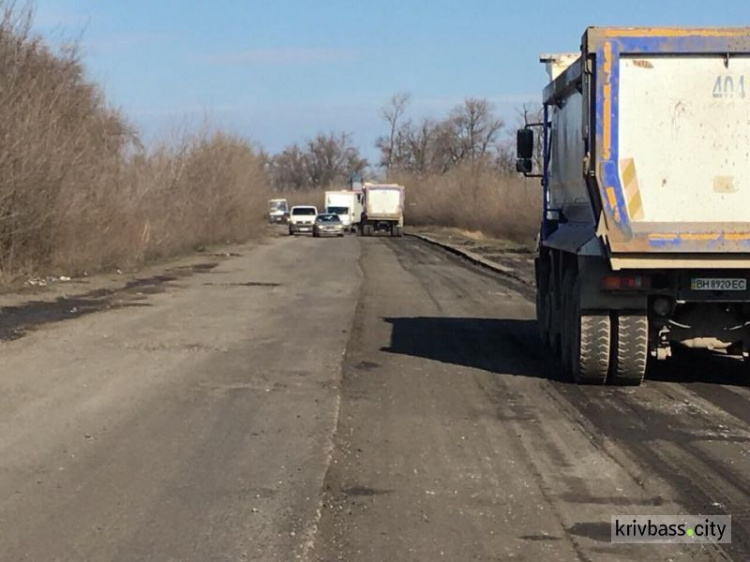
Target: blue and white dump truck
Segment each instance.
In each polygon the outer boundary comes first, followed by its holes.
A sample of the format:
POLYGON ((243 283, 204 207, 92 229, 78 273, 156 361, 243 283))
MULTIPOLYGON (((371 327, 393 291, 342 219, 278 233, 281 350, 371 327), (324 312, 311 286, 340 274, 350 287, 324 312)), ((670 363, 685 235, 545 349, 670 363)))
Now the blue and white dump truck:
POLYGON ((543 120, 518 131, 518 171, 542 177, 543 209, 536 264, 537 314, 542 340, 560 356, 566 370, 577 383, 639 385, 643 380, 648 361, 668 359, 677 345, 740 356, 750 365, 750 84, 750 28, 679 29, 675 28, 588 28, 583 36, 580 53, 544 57, 551 79, 543 94, 543 120), (536 160, 542 168, 533 174, 536 160))

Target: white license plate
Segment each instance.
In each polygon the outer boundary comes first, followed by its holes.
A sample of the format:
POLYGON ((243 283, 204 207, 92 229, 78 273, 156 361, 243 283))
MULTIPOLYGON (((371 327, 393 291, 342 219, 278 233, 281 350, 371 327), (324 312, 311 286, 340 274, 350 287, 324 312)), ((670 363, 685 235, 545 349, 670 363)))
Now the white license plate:
POLYGON ((312 229, 309 227, 299 227, 298 230, 301 231, 308 231, 312 229))
POLYGON ((747 280, 740 278, 691 278, 691 289, 695 291, 747 291, 747 280))

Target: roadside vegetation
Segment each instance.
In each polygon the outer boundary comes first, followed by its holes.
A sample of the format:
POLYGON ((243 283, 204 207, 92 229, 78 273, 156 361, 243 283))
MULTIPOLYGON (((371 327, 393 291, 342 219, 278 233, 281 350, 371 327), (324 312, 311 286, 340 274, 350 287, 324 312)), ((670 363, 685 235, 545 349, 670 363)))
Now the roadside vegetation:
POLYGON ((364 174, 369 162, 362 157, 359 150, 353 143, 349 134, 329 132, 319 134, 303 143, 295 143, 288 146, 276 155, 266 156, 267 166, 271 188, 277 197, 287 198, 290 206, 301 205, 315 205, 320 211, 324 208, 326 190, 348 189, 349 176, 353 173, 364 174))
POLYGON ((0 168, 0 285, 38 274, 77 275, 103 269, 126 268, 211 245, 243 241, 266 233, 267 202, 270 197, 286 197, 291 204, 313 204, 322 208, 325 189, 345 189, 351 173, 357 172, 367 179, 395 181, 407 186, 406 224, 455 227, 526 242, 534 238, 540 204, 539 182, 522 180, 513 170, 514 160, 504 125, 486 100, 469 98, 442 119, 406 119, 410 95, 396 94, 382 111, 389 132, 377 141, 380 157, 372 168, 347 133, 323 133, 269 156, 244 138, 210 128, 147 147, 124 115, 107 103, 98 85, 88 79, 76 44, 53 49, 32 31, 32 11, 5 0, 0 0, 0 168))
POLYGON ((379 139, 380 163, 390 180, 407 186, 405 220, 407 224, 421 226, 434 225, 464 229, 528 244, 532 243, 538 229, 541 204, 541 191, 538 180, 525 179, 515 172, 515 148, 505 130, 505 124, 495 113, 492 104, 484 99, 469 98, 454 108, 442 119, 423 118, 418 120, 406 118, 410 97, 407 93, 393 95, 381 112, 388 127, 388 134, 379 139))
POLYGON ((177 141, 148 148, 142 147, 137 133, 122 115, 106 103, 99 88, 85 77, 85 70, 75 46, 54 50, 31 30, 31 11, 3 2, 0 33, 0 170, 0 283, 40 271, 72 275, 103 268, 136 266, 146 260, 178 253, 204 245, 243 240, 260 231, 264 222, 269 181, 264 158, 244 140, 218 132, 187 135, 177 141))
POLYGON ((464 163, 442 174, 420 174, 409 171, 394 171, 391 176, 395 182, 407 186, 406 195, 405 221, 407 225, 452 227, 470 231, 477 231, 494 238, 505 238, 528 245, 533 244, 539 227, 539 214, 541 206, 541 193, 537 183, 501 173, 486 161, 464 163))

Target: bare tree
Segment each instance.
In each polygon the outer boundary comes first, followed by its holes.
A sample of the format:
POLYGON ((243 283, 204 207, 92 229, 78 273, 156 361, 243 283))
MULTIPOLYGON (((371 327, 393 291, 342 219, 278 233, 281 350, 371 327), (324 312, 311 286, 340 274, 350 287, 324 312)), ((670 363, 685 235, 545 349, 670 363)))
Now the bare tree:
POLYGON ((472 160, 486 155, 489 149, 493 144, 504 125, 503 121, 495 115, 493 106, 487 99, 467 98, 462 105, 455 107, 450 114, 449 120, 454 129, 455 139, 453 147, 453 156, 455 161, 459 162, 467 159, 472 160))
POLYGON ((411 94, 407 92, 401 92, 392 96, 381 111, 381 116, 385 119, 389 126, 389 133, 387 137, 383 137, 378 140, 377 145, 382 151, 381 165, 389 169, 393 166, 395 153, 397 145, 399 128, 399 123, 405 112, 411 99, 411 94))
POLYGON ((309 185, 308 166, 308 160, 307 155, 298 144, 294 144, 287 147, 280 153, 275 156, 271 160, 271 175, 273 179, 274 187, 281 189, 289 188, 294 189, 301 189, 309 185))
POLYGON ((405 135, 406 146, 410 157, 408 160, 411 168, 420 173, 425 173, 431 169, 433 165, 434 155, 434 149, 436 134, 436 123, 428 117, 420 121, 419 125, 414 126, 410 126, 405 135))
POLYGON ((352 172, 362 172, 367 165, 367 161, 361 157, 359 151, 352 143, 351 136, 346 133, 320 133, 302 147, 297 144, 290 145, 272 159, 271 172, 274 187, 278 189, 299 189, 311 187, 327 187, 336 183, 345 184, 352 172))
POLYGON ((366 160, 360 157, 358 149, 352 145, 351 137, 348 133, 330 134, 320 134, 308 142, 308 172, 311 185, 318 187, 327 187, 334 183, 345 183, 352 172, 361 172, 367 165, 366 160))
POLYGON ((504 125, 503 121, 494 113, 493 105, 487 99, 468 98, 461 104, 453 108, 444 120, 423 119, 416 123, 410 120, 402 121, 404 98, 393 97, 384 116, 390 127, 389 136, 381 137, 376 145, 380 150, 380 164, 386 168, 414 171, 421 174, 426 173, 443 174, 461 163, 486 157, 496 153, 500 134, 504 125))

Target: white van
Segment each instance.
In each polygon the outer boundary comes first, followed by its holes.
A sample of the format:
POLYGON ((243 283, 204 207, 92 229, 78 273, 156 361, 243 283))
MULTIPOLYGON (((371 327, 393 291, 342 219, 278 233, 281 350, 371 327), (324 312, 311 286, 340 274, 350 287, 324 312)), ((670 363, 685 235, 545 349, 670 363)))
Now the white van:
POLYGON ((298 233, 312 233, 315 220, 318 214, 317 208, 314 206, 293 206, 290 212, 289 221, 289 235, 295 235, 298 233))

